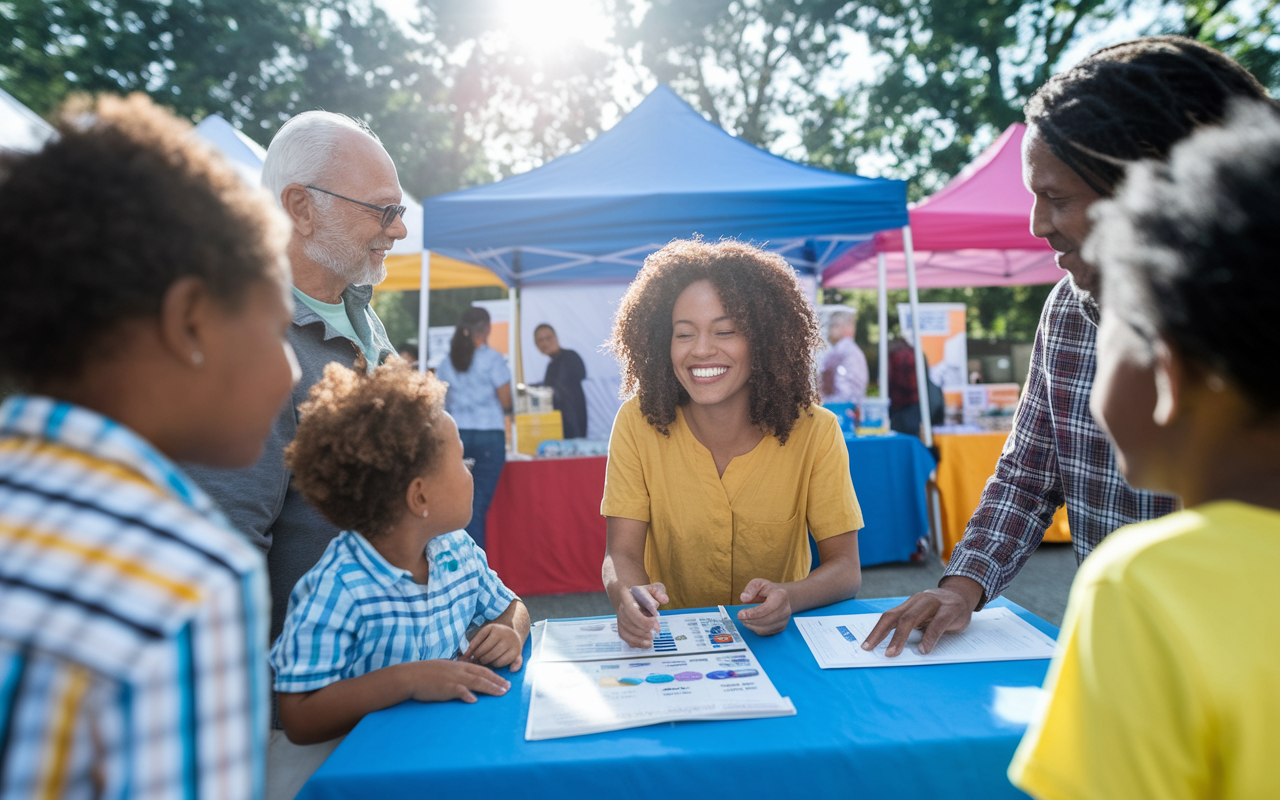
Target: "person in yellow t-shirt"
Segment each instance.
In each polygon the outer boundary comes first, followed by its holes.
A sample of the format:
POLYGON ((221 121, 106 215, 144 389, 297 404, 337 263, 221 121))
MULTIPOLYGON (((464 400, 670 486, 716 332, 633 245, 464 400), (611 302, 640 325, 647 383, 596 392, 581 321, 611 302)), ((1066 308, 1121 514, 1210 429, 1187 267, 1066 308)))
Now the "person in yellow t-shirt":
POLYGON ((1119 530, 1086 559, 1074 583, 1057 653, 1046 682, 1050 695, 1043 716, 1029 727, 1008 772, 1013 783, 1038 798, 1264 798, 1280 793, 1280 457, 1280 381, 1273 367, 1280 338, 1273 311, 1280 306, 1280 272, 1274 265, 1280 242, 1280 117, 1274 104, 1236 105, 1226 126, 1205 128, 1174 149, 1169 165, 1146 163, 1131 169, 1117 197, 1094 208, 1095 229, 1084 254, 1102 269, 1104 300, 1098 338, 1098 368, 1090 405, 1115 446, 1121 471, 1135 487, 1179 494, 1187 510, 1119 530))
POLYGON ((610 343, 621 364, 625 391, 635 393, 618 412, 612 431, 602 512, 607 519, 607 548, 602 570, 605 588, 616 611, 620 636, 634 646, 648 646, 658 623, 640 604, 682 608, 729 604, 759 604, 739 612, 738 620, 762 636, 783 631, 792 613, 854 597, 861 582, 856 533, 863 523, 850 476, 846 446, 835 415, 817 405, 813 357, 819 338, 815 316, 789 265, 779 256, 736 242, 707 243, 695 240, 673 242, 649 257, 621 304, 610 343), (811 571, 808 535, 816 541, 821 565, 811 571))

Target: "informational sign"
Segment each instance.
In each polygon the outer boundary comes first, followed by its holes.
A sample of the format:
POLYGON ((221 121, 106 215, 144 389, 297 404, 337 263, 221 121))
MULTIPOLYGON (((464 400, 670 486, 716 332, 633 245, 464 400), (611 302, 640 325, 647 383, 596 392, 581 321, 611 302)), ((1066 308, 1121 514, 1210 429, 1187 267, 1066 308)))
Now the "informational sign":
MULTIPOLYGON (((966 385, 968 376, 966 306, 962 303, 919 303, 921 344, 926 361, 930 380, 942 388, 966 385)), ((900 327, 903 337, 910 343, 914 344, 911 308, 909 304, 899 303, 898 310, 900 327)))

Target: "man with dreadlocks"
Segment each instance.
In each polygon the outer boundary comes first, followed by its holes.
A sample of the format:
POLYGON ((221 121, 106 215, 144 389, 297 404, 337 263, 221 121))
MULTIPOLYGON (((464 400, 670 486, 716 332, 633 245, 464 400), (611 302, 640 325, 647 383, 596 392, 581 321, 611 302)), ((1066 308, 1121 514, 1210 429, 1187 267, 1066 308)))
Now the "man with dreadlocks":
POLYGON ((938 587, 915 595, 884 614, 862 646, 872 650, 893 631, 886 655, 898 656, 913 630, 924 629, 918 650, 928 654, 944 633, 966 629, 972 614, 1005 590, 1040 542, 1058 507, 1065 503, 1078 563, 1118 527, 1165 515, 1176 508, 1176 498, 1132 489, 1118 470, 1113 450, 1089 411, 1100 297, 1097 268, 1083 259, 1080 250, 1092 226, 1087 210, 1096 200, 1113 196, 1128 164, 1146 158, 1166 159, 1174 145, 1199 127, 1222 121, 1232 97, 1267 100, 1266 90, 1239 64, 1213 49, 1181 36, 1145 37, 1101 50, 1044 84, 1025 106, 1027 130, 1023 145, 1024 182, 1035 197, 1030 230, 1055 248, 1057 265, 1068 273, 1047 298, 1037 331, 1026 388, 1005 449, 938 587))

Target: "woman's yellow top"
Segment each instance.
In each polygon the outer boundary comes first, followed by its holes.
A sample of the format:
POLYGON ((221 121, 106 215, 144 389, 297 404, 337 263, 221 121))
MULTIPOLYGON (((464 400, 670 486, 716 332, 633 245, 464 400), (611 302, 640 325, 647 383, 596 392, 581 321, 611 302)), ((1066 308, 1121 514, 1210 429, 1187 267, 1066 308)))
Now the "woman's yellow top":
POLYGON ((808 534, 818 541, 862 528, 864 523, 851 481, 846 444, 834 413, 815 405, 800 415, 785 446, 774 436, 765 436, 751 452, 733 459, 720 477, 711 452, 692 435, 679 408, 667 438, 645 420, 636 397, 621 407, 611 433, 602 515, 649 522, 644 564, 650 580, 664 583, 671 601, 666 608, 688 608, 740 603, 740 595, 748 582, 757 577, 777 582, 793 582, 807 576, 811 565, 808 534))

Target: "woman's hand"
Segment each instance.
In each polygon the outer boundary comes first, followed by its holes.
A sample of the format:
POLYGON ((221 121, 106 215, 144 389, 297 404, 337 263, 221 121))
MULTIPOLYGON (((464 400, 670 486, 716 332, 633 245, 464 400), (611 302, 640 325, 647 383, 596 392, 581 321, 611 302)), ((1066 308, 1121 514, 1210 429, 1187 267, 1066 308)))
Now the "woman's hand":
POLYGON ((468 662, 482 664, 489 667, 510 667, 511 672, 518 672, 523 662, 523 639, 514 628, 495 620, 481 627, 469 644, 468 648, 461 658, 468 662))
POLYGON ((630 587, 626 595, 620 595, 620 602, 615 606, 619 635, 630 647, 647 648, 652 646, 653 638, 660 629, 660 618, 656 616, 657 606, 669 602, 669 598, 662 583, 656 582, 640 586, 630 587), (654 616, 649 616, 634 595, 635 590, 652 598, 654 616))
POLYGON ((755 578, 748 583, 741 595, 741 601, 745 604, 760 603, 753 608, 745 609, 739 612, 738 617, 739 621, 750 630, 759 635, 773 635, 785 629, 792 614, 791 602, 786 586, 760 578, 755 578))

